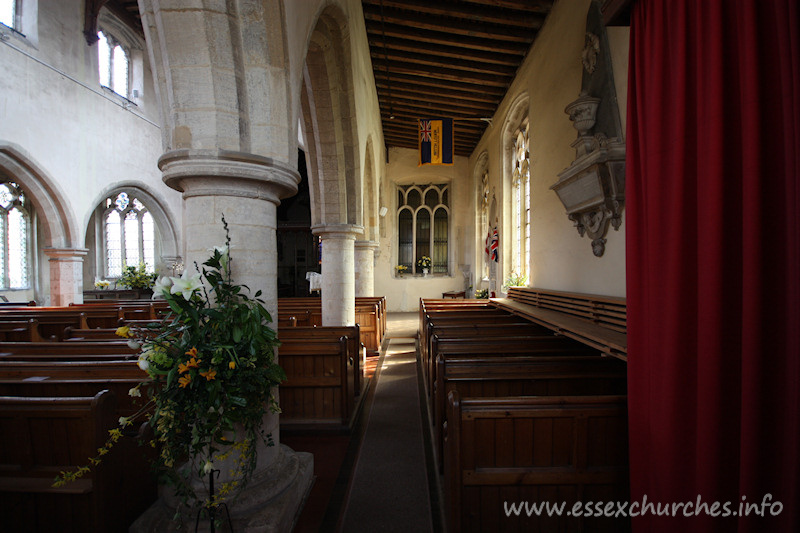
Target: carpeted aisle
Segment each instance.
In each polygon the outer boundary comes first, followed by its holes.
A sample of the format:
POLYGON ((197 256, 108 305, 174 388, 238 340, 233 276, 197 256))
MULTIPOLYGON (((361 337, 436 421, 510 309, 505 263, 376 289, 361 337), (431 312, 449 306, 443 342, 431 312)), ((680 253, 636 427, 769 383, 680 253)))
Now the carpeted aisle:
POLYGON ((356 462, 347 503, 343 512, 341 527, 342 533, 379 532, 433 532, 427 460, 425 452, 415 352, 416 313, 403 313, 401 317, 389 315, 386 351, 377 375, 376 387, 367 419, 367 425, 356 462))

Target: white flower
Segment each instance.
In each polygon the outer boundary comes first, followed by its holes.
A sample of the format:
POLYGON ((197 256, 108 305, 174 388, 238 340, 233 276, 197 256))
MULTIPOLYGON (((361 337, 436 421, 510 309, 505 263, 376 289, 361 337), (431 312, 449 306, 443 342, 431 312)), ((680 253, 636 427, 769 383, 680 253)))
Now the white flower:
POLYGON ((193 293, 199 289, 202 285, 199 273, 189 277, 188 270, 185 270, 183 274, 180 278, 176 277, 171 277, 172 285, 170 291, 172 294, 176 294, 180 293, 187 300, 191 299, 193 293))
POLYGON ((128 391, 129 396, 132 397, 141 397, 141 393, 138 387, 139 386, 132 388, 128 391))
POLYGON ((204 473, 209 474, 213 470, 214 466, 212 462, 210 461, 206 461, 203 467, 203 469, 204 473))
POLYGON ((169 292, 172 285, 172 278, 166 276, 162 276, 157 279, 154 285, 153 290, 153 294, 152 299, 163 298, 165 293, 169 292))
POLYGON ((133 340, 129 340, 127 343, 128 347, 132 349, 137 350, 141 347, 141 343, 137 341, 133 340))
POLYGON ((120 417, 118 423, 119 421, 119 426, 125 427, 124 426, 128 425, 128 421, 127 417, 120 417))
POLYGON ((148 358, 144 355, 141 355, 138 360, 138 365, 141 370, 146 371, 148 370, 149 366, 149 362, 148 358))
POLYGON ((208 251, 212 253, 219 252, 221 256, 220 259, 220 263, 223 269, 225 269, 229 260, 229 251, 228 246, 214 246, 213 248, 209 248, 208 251))

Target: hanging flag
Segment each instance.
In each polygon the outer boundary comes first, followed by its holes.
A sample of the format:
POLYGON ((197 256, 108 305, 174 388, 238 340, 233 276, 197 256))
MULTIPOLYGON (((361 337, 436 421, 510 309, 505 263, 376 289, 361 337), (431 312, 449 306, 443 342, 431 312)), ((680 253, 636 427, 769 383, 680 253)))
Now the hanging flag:
POLYGON ((453 165, 453 119, 419 119, 419 154, 420 160, 419 165, 429 164, 442 165, 453 165))
POLYGON ((491 259, 498 263, 499 247, 499 237, 497 227, 494 227, 492 234, 492 238, 490 246, 491 252, 491 259))
POLYGON ((492 231, 490 228, 487 232, 487 236, 485 240, 485 252, 487 256, 491 259, 491 252, 490 248, 492 239, 492 231))

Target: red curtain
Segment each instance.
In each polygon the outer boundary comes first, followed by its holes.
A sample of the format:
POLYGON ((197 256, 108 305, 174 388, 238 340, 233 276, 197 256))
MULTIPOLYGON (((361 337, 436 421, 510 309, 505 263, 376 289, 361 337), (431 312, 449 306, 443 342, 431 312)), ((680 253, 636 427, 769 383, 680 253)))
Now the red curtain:
POLYGON ((626 203, 630 446, 632 502, 670 504, 669 516, 653 516, 659 508, 636 508, 647 513, 633 520, 636 532, 800 532, 800 186, 800 14, 797 0, 640 0, 633 5, 629 78, 626 203))

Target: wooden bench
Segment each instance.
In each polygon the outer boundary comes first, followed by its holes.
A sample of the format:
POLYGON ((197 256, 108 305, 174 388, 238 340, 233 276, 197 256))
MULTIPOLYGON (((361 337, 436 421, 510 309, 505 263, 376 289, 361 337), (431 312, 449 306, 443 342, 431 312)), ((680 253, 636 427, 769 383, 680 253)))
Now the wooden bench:
POLYGON ((314 341, 318 339, 337 340, 343 337, 346 338, 348 344, 347 348, 348 356, 353 358, 354 387, 354 392, 357 397, 361 393, 363 384, 363 372, 365 362, 363 356, 365 352, 365 348, 363 344, 360 340, 360 326, 354 326, 330 327, 299 327, 283 330, 279 330, 278 336, 279 340, 314 341))
POLYGON ((49 379, 60 380, 126 379, 143 381, 148 378, 147 374, 139 368, 136 360, 80 361, 73 361, 0 361, 0 380, 14 380, 28 378, 32 381, 49 379))
POLYGON ((548 517, 505 515, 503 502, 565 502, 567 511, 576 503, 629 501, 628 472, 626 396, 580 396, 464 398, 456 391, 449 394, 445 442, 444 487, 449 529, 454 532, 516 531, 559 531, 624 532, 630 530, 629 520, 624 518, 548 517))
POLYGON ((86 341, 62 342, 0 342, 0 357, 4 354, 18 354, 64 355, 105 354, 129 355, 138 354, 140 350, 129 346, 126 340, 115 341, 108 340, 104 342, 86 341))
POLYGON ((526 318, 593 347, 607 354, 625 360, 627 356, 626 303, 624 298, 554 291, 524 287, 510 287, 507 298, 489 300, 497 307, 526 318))
POLYGON ((86 463, 108 439, 108 430, 118 426, 114 394, 106 390, 92 397, 0 397, 0 490, 0 513, 3 517, 3 529, 7 531, 43 532, 66 531, 97 533, 124 531, 156 498, 156 484, 148 472, 146 449, 138 447, 134 439, 122 438, 104 458, 101 463, 80 479, 57 488, 52 486, 55 476, 62 471, 73 471, 86 463))
POLYGON ((30 318, 31 319, 13 320, 0 320, 0 341, 5 342, 40 342, 45 340, 40 335, 38 319, 30 318))
POLYGON ((355 403, 355 360, 358 356, 349 351, 348 337, 342 336, 335 340, 319 338, 315 339, 282 339, 278 351, 280 364, 287 376, 287 380, 280 385, 281 428, 285 429, 350 430, 355 403))
POLYGON ((451 391, 456 391, 463 397, 538 396, 627 394, 627 376, 625 364, 619 360, 592 355, 568 357, 560 356, 502 356, 473 354, 468 355, 444 357, 440 355, 437 359, 436 381, 433 392, 432 403, 435 448, 441 464, 443 449, 442 429, 446 419, 447 397, 451 391))

